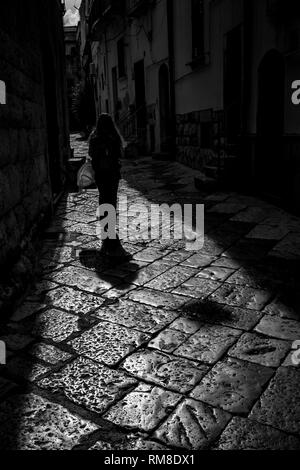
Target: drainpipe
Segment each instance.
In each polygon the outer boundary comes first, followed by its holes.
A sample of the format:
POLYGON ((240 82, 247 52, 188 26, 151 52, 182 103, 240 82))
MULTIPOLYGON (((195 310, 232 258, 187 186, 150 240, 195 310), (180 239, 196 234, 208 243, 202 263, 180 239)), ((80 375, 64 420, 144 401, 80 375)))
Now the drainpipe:
POLYGON ((173 159, 175 159, 176 153, 176 105, 175 82, 175 64, 174 41, 174 0, 166 0, 167 4, 167 12, 168 34, 168 44, 169 66, 170 88, 170 108, 171 120, 170 124, 171 132, 171 154, 173 159))

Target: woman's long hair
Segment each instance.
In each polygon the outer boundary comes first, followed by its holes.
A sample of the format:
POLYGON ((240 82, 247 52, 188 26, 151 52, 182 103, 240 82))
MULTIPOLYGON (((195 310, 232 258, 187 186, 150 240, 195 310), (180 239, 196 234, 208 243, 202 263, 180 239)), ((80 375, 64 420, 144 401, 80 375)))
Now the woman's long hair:
POLYGON ((91 135, 91 138, 96 138, 105 141, 109 140, 113 141, 118 144, 123 148, 125 148, 126 144, 121 134, 114 121, 110 115, 103 112, 98 118, 95 130, 91 135))

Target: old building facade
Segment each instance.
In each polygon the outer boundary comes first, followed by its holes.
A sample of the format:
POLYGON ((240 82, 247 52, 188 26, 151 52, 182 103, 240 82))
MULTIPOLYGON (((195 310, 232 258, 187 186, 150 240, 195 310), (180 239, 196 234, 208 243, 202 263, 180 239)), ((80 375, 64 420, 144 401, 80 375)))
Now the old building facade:
POLYGON ((139 141, 143 150, 151 153, 168 151, 183 163, 203 172, 204 179, 219 179, 242 185, 266 195, 275 201, 287 203, 291 208, 300 209, 300 177, 299 158, 300 132, 298 121, 300 109, 291 102, 291 82, 300 78, 300 16, 297 1, 265 0, 155 0, 83 0, 81 7, 81 28, 85 38, 82 47, 82 56, 93 89, 96 112, 111 112, 126 138, 139 141))
POLYGON ((81 73, 80 58, 78 40, 77 30, 78 30, 77 26, 64 26, 65 45, 66 65, 66 69, 67 89, 68 97, 69 117, 70 131, 78 129, 78 123, 75 116, 72 112, 72 102, 74 95, 74 90, 78 85, 81 81, 81 73))
POLYGON ((168 141, 170 131, 168 127, 169 109, 169 55, 168 32, 168 13, 167 2, 163 0, 159 2, 130 0, 126 1, 114 1, 84 0, 81 5, 81 23, 79 27, 84 31, 83 35, 89 40, 82 45, 83 61, 88 59, 89 75, 93 85, 97 113, 108 112, 112 114, 119 125, 124 135, 128 140, 135 139, 145 151, 159 152, 168 141), (157 92, 161 85, 161 101, 157 92))
POLYGON ((63 13, 61 0, 30 1, 11 0, 1 6, 0 25, 0 80, 5 86, 5 100, 1 100, 0 110, 0 266, 14 263, 24 247, 32 229, 47 212, 51 211, 53 202, 63 189, 66 163, 69 153, 68 117, 65 73, 64 40, 62 19, 63 13))
POLYGON ((217 167, 233 180, 238 180, 275 201, 287 203, 291 208, 300 210, 300 185, 299 158, 300 130, 299 126, 300 108, 293 105, 291 84, 300 77, 300 9, 296 1, 285 2, 278 0, 255 0, 250 2, 241 0, 209 0, 185 2, 174 0, 174 23, 175 75, 178 157, 182 162, 199 169, 212 176, 217 167))

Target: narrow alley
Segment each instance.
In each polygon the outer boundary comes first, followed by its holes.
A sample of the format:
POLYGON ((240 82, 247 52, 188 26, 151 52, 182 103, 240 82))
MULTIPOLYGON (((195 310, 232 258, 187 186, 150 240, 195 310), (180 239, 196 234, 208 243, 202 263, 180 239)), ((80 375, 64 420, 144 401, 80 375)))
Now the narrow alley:
MULTIPOLYGON (((66 450, 75 449, 108 450, 225 449, 300 449, 300 370, 293 344, 300 340, 299 293, 299 271, 296 264, 300 254, 300 219, 258 199, 233 193, 204 194, 194 187, 194 171, 176 162, 164 162, 145 157, 138 160, 124 160, 119 197, 126 195, 130 203, 194 203, 205 204, 205 246, 197 254, 186 250, 183 242, 133 239, 123 243, 133 259, 121 263, 101 257, 101 244, 96 235, 96 212, 99 194, 96 190, 67 194, 60 201, 54 219, 41 240, 40 265, 36 282, 24 303, 14 312, 1 337, 7 346, 7 366, 0 369, 0 449, 66 450)), ((78 159, 87 153, 87 144, 73 134, 71 144, 78 159)))

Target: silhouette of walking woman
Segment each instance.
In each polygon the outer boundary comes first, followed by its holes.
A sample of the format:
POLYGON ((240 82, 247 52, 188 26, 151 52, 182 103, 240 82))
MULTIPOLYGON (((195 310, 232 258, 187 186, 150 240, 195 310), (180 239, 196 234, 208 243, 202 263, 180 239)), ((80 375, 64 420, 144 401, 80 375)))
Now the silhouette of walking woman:
MULTIPOLYGON (((89 154, 92 160, 92 165, 95 172, 95 179, 99 192, 99 204, 109 204, 117 211, 117 197, 119 184, 121 176, 121 160, 123 144, 123 140, 111 116, 107 114, 101 114, 98 119, 96 127, 90 137, 89 146, 89 154)), ((122 247, 116 231, 111 235, 111 228, 109 231, 107 226, 102 228, 106 234, 107 238, 104 238, 102 249, 103 253, 108 256, 121 257, 128 256, 122 247)), ((108 214, 106 213, 99 220, 104 220, 108 214)))

